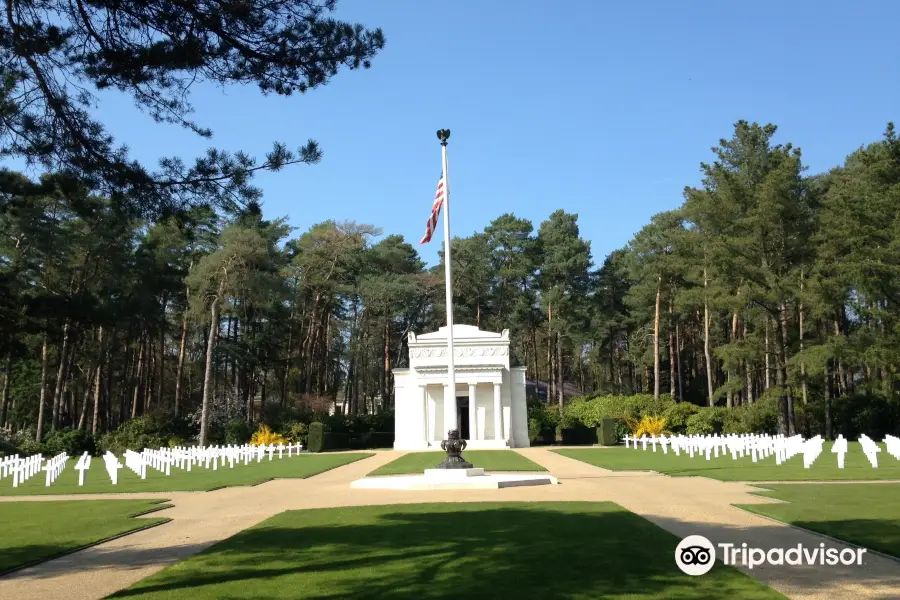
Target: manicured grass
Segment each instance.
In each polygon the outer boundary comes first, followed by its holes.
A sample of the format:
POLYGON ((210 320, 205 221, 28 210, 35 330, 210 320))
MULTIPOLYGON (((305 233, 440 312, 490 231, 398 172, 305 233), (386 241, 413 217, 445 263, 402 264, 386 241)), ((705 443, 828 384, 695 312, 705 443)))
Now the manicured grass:
MULTIPOLYGON (((488 471, 502 472, 507 471, 547 471, 544 468, 518 453, 511 450, 473 450, 463 452, 463 457, 475 467, 480 467, 488 471)), ((422 474, 423 470, 433 468, 447 457, 444 452, 415 452, 403 455, 395 460, 380 467, 369 474, 370 476, 385 475, 414 474, 422 474)))
POLYGON ((762 504, 740 505, 744 509, 855 544, 900 558, 900 484, 814 484, 765 486, 772 490, 759 495, 785 500, 790 504, 762 504))
MULTIPOLYGON (((70 460, 65 470, 50 487, 45 487, 45 473, 39 473, 18 487, 13 489, 11 477, 0 480, 0 495, 29 495, 89 493, 159 492, 176 491, 201 491, 232 486, 254 485, 276 478, 305 478, 371 456, 371 453, 338 453, 306 454, 278 459, 277 452, 271 461, 265 456, 261 462, 252 461, 246 466, 241 463, 229 468, 227 463, 215 470, 195 466, 190 473, 185 470, 172 468, 168 477, 152 468, 147 467, 145 480, 141 480, 134 472, 126 468, 119 469, 119 483, 113 487, 101 457, 95 457, 92 461, 90 470, 86 473, 84 486, 78 487, 78 473, 74 470, 75 460, 70 460)), ((119 460, 124 465, 124 458, 119 460)))
POLYGON ((555 451, 562 455, 613 471, 650 470, 673 476, 701 476, 726 481, 823 481, 900 479, 900 461, 887 454, 882 443, 882 451, 878 456, 878 469, 872 469, 858 442, 850 442, 844 469, 838 469, 836 455, 831 453, 831 443, 825 443, 823 451, 810 469, 804 469, 802 455, 795 456, 781 465, 776 465, 774 455, 754 463, 749 455, 733 460, 729 454, 708 460, 696 453, 693 459, 683 452, 677 457, 670 449, 667 455, 660 448, 654 453, 648 443, 647 450, 620 447, 608 448, 561 449, 555 451))
POLYGON ((412 600, 447 598, 475 599, 514 598, 650 600, 655 599, 755 600, 785 597, 720 562, 703 578, 683 575, 673 560, 678 538, 613 503, 446 503, 288 511, 272 518, 111 596, 115 598, 164 599, 313 599, 334 598, 412 600))
POLYGON ((19 567, 73 551, 109 538, 167 521, 163 518, 136 519, 132 517, 168 507, 158 501, 134 500, 20 502, 0 502, 0 573, 19 567))

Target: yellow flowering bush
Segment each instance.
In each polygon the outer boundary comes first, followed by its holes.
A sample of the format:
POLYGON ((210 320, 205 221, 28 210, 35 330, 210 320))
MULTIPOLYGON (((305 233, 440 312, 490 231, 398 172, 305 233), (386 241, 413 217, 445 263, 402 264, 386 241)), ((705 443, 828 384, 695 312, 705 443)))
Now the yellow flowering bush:
POLYGON ((283 435, 274 432, 266 425, 261 425, 259 429, 254 433, 250 441, 250 445, 274 445, 285 444, 288 442, 283 435))
POLYGON ((661 417, 646 415, 639 420, 629 419, 627 421, 628 426, 631 431, 633 436, 639 438, 645 435, 648 437, 658 437, 664 434, 671 434, 666 430, 667 420, 665 417, 661 417))

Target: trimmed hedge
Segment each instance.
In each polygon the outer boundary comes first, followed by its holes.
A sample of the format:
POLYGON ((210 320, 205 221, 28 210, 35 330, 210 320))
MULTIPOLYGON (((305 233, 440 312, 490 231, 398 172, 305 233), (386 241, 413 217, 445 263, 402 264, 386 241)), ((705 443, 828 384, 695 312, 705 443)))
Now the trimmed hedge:
POLYGON ((601 420, 596 429, 596 436, 598 444, 605 446, 611 446, 616 445, 619 441, 616 430, 616 422, 614 419, 606 418, 601 420))
POLYGON ((350 444, 350 449, 367 449, 392 448, 395 440, 395 432, 373 432, 364 433, 351 439, 350 444))
POLYGON ((310 452, 320 452, 332 450, 359 449, 388 448, 393 446, 395 436, 394 432, 380 432, 372 431, 355 435, 345 431, 332 431, 329 426, 319 422, 309 423, 307 438, 307 447, 310 452))
POLYGON ((308 433, 308 443, 307 447, 309 452, 322 452, 325 448, 325 439, 326 428, 324 424, 320 422, 313 422, 309 424, 308 433))
POLYGON ((597 430, 583 425, 579 425, 574 427, 566 428, 561 429, 561 440, 564 445, 591 445, 597 443, 597 430))
POLYGON ((340 450, 349 449, 351 446, 351 439, 350 434, 343 432, 334 432, 326 431, 323 436, 323 450, 340 450))

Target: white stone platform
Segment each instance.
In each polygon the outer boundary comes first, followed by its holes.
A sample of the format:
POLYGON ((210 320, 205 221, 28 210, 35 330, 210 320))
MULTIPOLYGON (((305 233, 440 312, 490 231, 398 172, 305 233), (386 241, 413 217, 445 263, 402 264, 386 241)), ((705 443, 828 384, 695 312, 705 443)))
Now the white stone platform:
POLYGON ((351 482, 351 488, 368 489, 416 490, 479 489, 498 489, 510 487, 545 485, 557 485, 559 480, 549 474, 485 473, 483 468, 473 468, 469 469, 426 469, 423 475, 389 476, 369 477, 351 482))

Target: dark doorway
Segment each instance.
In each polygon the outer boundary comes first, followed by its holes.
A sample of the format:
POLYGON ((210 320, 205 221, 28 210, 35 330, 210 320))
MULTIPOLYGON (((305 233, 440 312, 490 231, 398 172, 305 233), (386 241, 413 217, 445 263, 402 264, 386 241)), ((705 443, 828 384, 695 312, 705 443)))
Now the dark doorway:
POLYGON ((460 437, 467 440, 470 439, 470 432, 469 413, 468 409, 469 401, 469 397, 457 397, 456 401, 457 405, 457 426, 460 432, 460 437))

